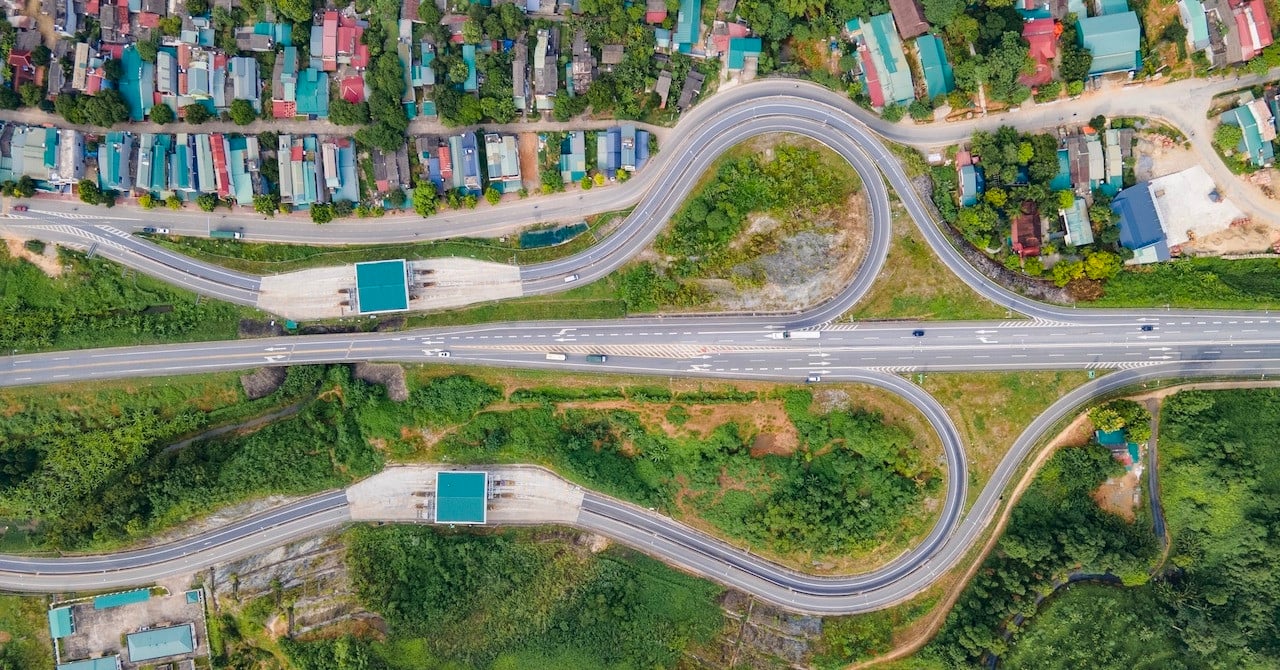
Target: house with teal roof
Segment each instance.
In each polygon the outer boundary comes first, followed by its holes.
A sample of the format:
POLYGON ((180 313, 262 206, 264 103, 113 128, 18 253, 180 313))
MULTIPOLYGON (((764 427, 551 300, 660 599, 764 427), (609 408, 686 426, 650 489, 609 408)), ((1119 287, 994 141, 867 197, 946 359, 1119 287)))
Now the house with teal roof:
POLYGON ((167 134, 158 134, 144 133, 139 136, 139 145, 136 172, 134 182, 134 188, 140 191, 151 193, 163 192, 169 189, 169 184, 167 180, 167 173, 169 165, 169 151, 171 144, 171 136, 167 134))
POLYGON ((758 59, 762 50, 762 42, 760 38, 730 38, 727 61, 727 69, 731 72, 741 71, 745 66, 747 59, 758 59))
POLYGON ((154 104, 155 84, 156 80, 154 64, 142 60, 135 46, 131 44, 125 47, 122 52, 122 76, 118 83, 118 87, 128 107, 132 121, 141 121, 148 116, 154 104))
POLYGON ((184 655, 193 653, 196 648, 196 640, 194 626, 189 623, 176 626, 147 630, 126 635, 126 643, 129 661, 135 664, 158 659, 184 655))
POLYGON ((98 163, 99 185, 104 190, 128 191, 132 186, 132 180, 130 172, 130 162, 133 146, 133 138, 129 132, 114 131, 107 133, 105 140, 99 143, 98 150, 98 163))
POLYGON ((953 70, 947 59, 942 41, 933 34, 925 34, 916 39, 916 46, 925 83, 927 97, 931 100, 938 96, 948 94, 955 89, 955 83, 953 70))
POLYGON ((1136 13, 1129 11, 1121 13, 1108 14, 1078 19, 1078 32, 1081 45, 1093 55, 1089 76, 1096 76, 1109 73, 1126 71, 1135 72, 1142 67, 1141 50, 1141 29, 1136 13))
POLYGON ((1274 148, 1271 140, 1277 136, 1274 119, 1264 101, 1254 101, 1225 112, 1220 118, 1221 123, 1239 127, 1242 132, 1242 138, 1236 150, 1247 158, 1248 162, 1255 167, 1269 167, 1274 161, 1274 148))
POLYGON ((470 93, 475 93, 478 89, 478 75, 476 63, 476 50, 474 45, 467 44, 462 47, 462 57, 467 66, 468 70, 467 78, 463 84, 463 91, 470 93))
POLYGON ((1201 0, 1178 0, 1178 6, 1181 21, 1187 31, 1186 39, 1188 47, 1191 51, 1199 51, 1210 47, 1210 41, 1206 11, 1201 0))
POLYGON ((330 90, 328 73, 310 67, 299 73, 296 88, 296 114, 316 118, 327 118, 329 114, 329 100, 330 90))
POLYGON ((698 41, 701 31, 701 0, 681 0, 679 6, 675 28, 672 37, 672 46, 681 53, 688 54, 692 53, 693 48, 698 41))
POLYGON ((1079 197, 1075 197, 1071 207, 1066 209, 1060 209, 1059 213, 1064 223, 1066 244, 1073 247, 1077 247, 1093 243, 1094 239, 1090 222, 1087 215, 1087 209, 1085 201, 1079 197))
POLYGON ((900 39, 891 14, 887 13, 871 17, 865 24, 858 19, 851 20, 845 25, 851 37, 858 45, 858 55, 862 70, 861 78, 874 107, 882 107, 890 103, 906 104, 915 98, 913 81, 900 39))
POLYGON ((585 133, 581 131, 573 131, 561 142, 560 151, 559 168, 562 176, 562 180, 566 183, 572 183, 580 181, 586 174, 585 133))

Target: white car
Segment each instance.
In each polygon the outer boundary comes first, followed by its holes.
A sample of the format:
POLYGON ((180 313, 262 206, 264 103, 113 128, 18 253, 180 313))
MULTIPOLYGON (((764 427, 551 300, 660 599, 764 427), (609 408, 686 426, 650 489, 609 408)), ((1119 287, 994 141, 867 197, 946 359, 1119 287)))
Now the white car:
POLYGON ((564 283, 568 283, 576 281, 580 278, 578 274, 573 274, 568 276, 564 278, 564 283))
POLYGON ((445 358, 450 357, 450 354, 451 355, 449 351, 440 351, 436 353, 438 357, 445 358))

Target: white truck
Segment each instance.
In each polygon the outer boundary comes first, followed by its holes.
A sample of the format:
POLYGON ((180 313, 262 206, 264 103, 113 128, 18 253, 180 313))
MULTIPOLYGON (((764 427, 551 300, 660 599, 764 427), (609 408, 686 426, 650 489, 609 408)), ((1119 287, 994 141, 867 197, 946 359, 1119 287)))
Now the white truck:
POLYGON ((772 339, 819 339, 821 335, 820 331, 783 331, 770 333, 768 337, 772 339))
POLYGON ((546 360, 559 361, 565 361, 567 358, 566 354, 562 353, 547 353, 545 356, 546 360))

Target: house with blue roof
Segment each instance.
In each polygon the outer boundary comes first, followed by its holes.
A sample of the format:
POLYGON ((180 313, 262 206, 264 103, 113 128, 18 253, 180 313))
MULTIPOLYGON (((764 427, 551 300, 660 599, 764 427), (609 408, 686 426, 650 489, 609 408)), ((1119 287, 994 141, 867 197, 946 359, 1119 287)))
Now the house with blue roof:
POLYGON ((925 34, 916 39, 916 46, 925 83, 927 99, 932 100, 938 96, 947 94, 955 89, 955 83, 953 70, 947 59, 942 41, 936 36, 932 34, 925 34))
POLYGON ((681 53, 690 54, 694 51, 698 43, 701 32, 701 0, 680 0, 675 29, 672 35, 672 46, 681 53))
POLYGON ((1189 51, 1199 51, 1209 48, 1210 40, 1206 10, 1201 0, 1178 0, 1178 4, 1180 19, 1187 32, 1186 39, 1189 51))
POLYGON ((476 135, 470 131, 460 135, 452 136, 448 139, 449 148, 452 165, 452 188, 461 189, 467 193, 478 196, 482 194, 482 189, 480 169, 480 157, 476 135))
POLYGON ((560 144, 560 151, 559 168, 562 176, 562 180, 566 183, 572 183, 580 181, 586 174, 585 133, 579 130, 570 132, 560 144))
POLYGON ((1130 11, 1082 18, 1077 21, 1080 44, 1092 54, 1093 59, 1088 75, 1095 76, 1115 72, 1135 72, 1142 67, 1141 50, 1141 28, 1136 13, 1130 11))
POLYGON ((857 51, 862 68, 861 79, 874 107, 883 107, 889 103, 906 104, 915 98, 914 86, 910 69, 905 57, 903 46, 891 14, 887 13, 871 17, 865 24, 858 19, 852 19, 846 24, 846 28, 858 47, 857 51))
POLYGON ((1111 210, 1119 216, 1120 242, 1126 248, 1134 252, 1133 263, 1142 264, 1169 260, 1170 252, 1160 216, 1152 195, 1149 182, 1142 182, 1118 193, 1111 203, 1111 210))

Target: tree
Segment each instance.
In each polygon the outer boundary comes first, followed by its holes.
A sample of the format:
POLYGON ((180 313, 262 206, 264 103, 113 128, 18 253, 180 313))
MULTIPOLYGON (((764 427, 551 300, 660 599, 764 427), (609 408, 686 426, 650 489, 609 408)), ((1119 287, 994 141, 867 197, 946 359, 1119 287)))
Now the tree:
POLYGON ((421 181, 415 185, 412 194, 412 202, 414 211, 420 216, 427 217, 436 213, 438 209, 438 198, 435 185, 428 181, 421 181))
POLYGON ((162 102, 154 105, 150 111, 150 118, 152 122, 162 125, 169 123, 175 120, 174 110, 165 103, 162 102))
POLYGON ((312 0, 275 0, 275 6, 278 11, 295 23, 311 21, 313 12, 313 5, 312 0))
POLYGON ((13 192, 16 197, 23 198, 29 198, 35 195, 35 182, 30 176, 24 175, 19 178, 14 187, 13 192))
POLYGON ((183 117, 186 122, 197 125, 201 124, 213 118, 212 113, 203 105, 199 103, 192 103, 182 107, 183 117))
POLYGON ((905 110, 902 106, 895 102, 890 102, 883 107, 881 115, 884 120, 893 123, 897 123, 903 118, 905 110))
POLYGON ((16 109, 21 105, 22 101, 19 95, 10 88, 4 86, 0 86, 0 109, 9 110, 16 109))
POLYGON ((1100 114, 1090 119, 1089 126, 1100 133, 1107 128, 1107 118, 1103 115, 1100 114))
POLYGON ((196 202, 200 210, 207 212, 211 212, 215 210, 219 201, 215 195, 208 193, 203 193, 197 197, 196 202))
POLYGON ((103 200, 104 196, 102 191, 95 181, 87 179, 83 179, 78 184, 78 194, 81 201, 87 204, 93 205, 100 204, 103 200))
POLYGON ((462 84, 466 82, 470 75, 470 69, 467 63, 461 59, 454 59, 448 64, 447 73, 447 77, 450 83, 455 84, 462 84))
POLYGON ((105 61, 102 67, 103 74, 106 79, 113 82, 118 82, 123 76, 123 66, 120 60, 112 58, 105 61))
POLYGON ((1064 287, 1070 282, 1084 277, 1084 264, 1080 261, 1071 261, 1061 260, 1052 267, 1051 275, 1056 286, 1060 287, 1064 287))
POLYGON ((492 205, 496 205, 501 200, 502 194, 495 188, 491 186, 484 193, 484 197, 487 202, 492 205))
POLYGON ((326 203, 316 203, 311 205, 310 212, 311 218, 314 223, 319 224, 327 223, 333 220, 333 212, 331 206, 326 203))
POLYGON ((1059 64, 1059 76, 1068 83, 1083 82, 1087 77, 1092 64, 1093 57, 1090 51, 1077 44, 1073 36, 1069 41, 1065 34, 1060 42, 1062 46, 1059 64))
POLYGON ((136 43, 136 47, 140 58, 145 62, 153 63, 157 61, 158 47, 154 42, 146 41, 141 41, 136 43))
POLYGON ((467 44, 478 44, 481 40, 483 36, 483 32, 481 22, 468 18, 464 23, 462 29, 463 42, 467 44))
POLYGON ((1239 145, 1243 140, 1243 132, 1240 126, 1222 123, 1215 129, 1214 136, 1214 144, 1223 153, 1228 154, 1237 150, 1239 145))
POLYGON ((182 209, 184 204, 181 198, 175 194, 171 194, 165 201, 166 206, 172 210, 178 210, 182 209))
POLYGON ((168 36, 178 36, 181 31, 182 22, 181 17, 175 14, 159 19, 157 26, 161 33, 168 36))
POLYGON ((187 13, 191 16, 203 16, 208 14, 210 9, 209 0, 186 0, 185 6, 187 13))
POLYGON ((481 108, 484 116, 496 123, 503 124, 512 122, 515 118, 517 114, 513 99, 509 96, 499 98, 489 97, 485 97, 481 99, 481 108))
POLYGON ((338 125, 364 125, 369 123, 370 119, 368 104, 364 102, 354 103, 339 98, 331 101, 329 120, 338 125))
POLYGON ((259 195, 255 195, 253 201, 255 212, 263 214, 272 217, 278 211, 280 202, 278 195, 270 194, 263 194, 259 195))
POLYGON ((1121 270, 1121 260, 1119 256, 1113 253, 1105 251, 1098 251, 1085 256, 1083 271, 1087 278, 1098 281, 1105 281, 1114 277, 1121 270))
POLYGON ((41 43, 33 49, 30 56, 33 64, 38 67, 44 67, 49 65, 51 61, 52 53, 50 49, 41 43))
POLYGON ((236 99, 231 102, 228 111, 232 121, 239 125, 248 125, 254 122, 257 118, 257 112, 249 100, 240 99, 236 99))
POLYGON ((924 16, 929 23, 935 26, 948 27, 958 18, 964 16, 967 8, 967 0, 925 0, 923 4, 924 16))
POLYGON ((45 96, 43 88, 33 83, 28 82, 23 84, 19 90, 19 96, 25 106, 38 106, 45 96))

